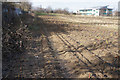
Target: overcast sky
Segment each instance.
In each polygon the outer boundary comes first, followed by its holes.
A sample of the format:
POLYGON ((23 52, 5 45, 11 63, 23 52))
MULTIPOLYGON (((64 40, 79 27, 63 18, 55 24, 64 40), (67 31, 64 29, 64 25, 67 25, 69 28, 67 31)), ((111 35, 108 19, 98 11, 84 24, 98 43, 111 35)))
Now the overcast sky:
POLYGON ((71 11, 75 11, 74 12, 80 9, 81 8, 88 8, 92 7, 101 6, 109 5, 109 7, 114 9, 114 10, 118 9, 118 3, 120 0, 86 0, 82 1, 78 0, 28 0, 31 1, 34 7, 37 7, 41 5, 44 9, 45 8, 49 6, 50 6, 54 9, 60 8, 64 9, 62 8, 68 8, 70 12, 71 11))

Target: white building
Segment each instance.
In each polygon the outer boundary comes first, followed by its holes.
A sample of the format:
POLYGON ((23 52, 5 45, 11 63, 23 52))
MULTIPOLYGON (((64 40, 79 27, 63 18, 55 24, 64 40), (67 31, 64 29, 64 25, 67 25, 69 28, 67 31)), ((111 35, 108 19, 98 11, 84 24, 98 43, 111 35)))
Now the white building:
POLYGON ((77 14, 85 15, 89 15, 100 16, 108 16, 112 15, 112 11, 113 9, 107 7, 109 6, 98 6, 100 7, 95 7, 91 8, 81 9, 78 11, 77 10, 77 14))

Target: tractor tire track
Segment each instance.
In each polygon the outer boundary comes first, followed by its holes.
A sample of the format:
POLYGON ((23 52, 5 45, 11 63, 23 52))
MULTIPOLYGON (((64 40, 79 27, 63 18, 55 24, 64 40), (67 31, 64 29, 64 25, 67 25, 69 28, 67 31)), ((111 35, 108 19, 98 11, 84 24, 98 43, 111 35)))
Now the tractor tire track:
POLYGON ((58 53, 54 48, 52 42, 52 41, 48 36, 49 32, 48 34, 48 31, 46 27, 42 27, 43 30, 46 37, 47 43, 50 51, 53 58, 56 58, 54 60, 58 62, 54 65, 54 69, 58 70, 57 71, 58 78, 69 78, 70 76, 70 74, 66 73, 69 71, 66 71, 63 65, 62 66, 63 62, 62 64, 58 57, 57 53, 58 53))

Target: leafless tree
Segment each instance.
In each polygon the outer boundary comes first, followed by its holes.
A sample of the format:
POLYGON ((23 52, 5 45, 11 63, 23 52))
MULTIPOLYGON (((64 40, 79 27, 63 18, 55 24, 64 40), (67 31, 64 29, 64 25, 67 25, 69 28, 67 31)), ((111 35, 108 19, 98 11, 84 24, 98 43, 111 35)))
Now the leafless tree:
POLYGON ((32 3, 28 2, 17 2, 12 4, 16 6, 16 7, 21 9, 25 11, 30 11, 32 7, 32 3))
POLYGON ((64 9, 59 8, 53 11, 56 13, 60 13, 65 14, 69 14, 68 8, 64 8, 64 9))
POLYGON ((52 9, 51 6, 48 6, 46 9, 47 14, 48 13, 51 13, 52 9))

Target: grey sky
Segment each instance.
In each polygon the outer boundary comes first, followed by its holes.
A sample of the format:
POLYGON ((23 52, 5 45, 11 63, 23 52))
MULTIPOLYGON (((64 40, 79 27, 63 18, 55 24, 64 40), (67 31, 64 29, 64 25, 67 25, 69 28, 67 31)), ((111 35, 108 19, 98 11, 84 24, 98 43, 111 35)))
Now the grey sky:
POLYGON ((59 8, 63 8, 61 9, 66 8, 70 9, 68 10, 70 11, 74 11, 74 12, 80 9, 81 8, 86 8, 98 6, 102 6, 109 5, 109 7, 113 8, 114 10, 118 9, 118 4, 119 0, 86 0, 82 1, 78 0, 28 0, 31 1, 34 7, 38 7, 38 6, 42 5, 43 8, 45 8, 49 6, 50 6, 54 9, 59 8))

